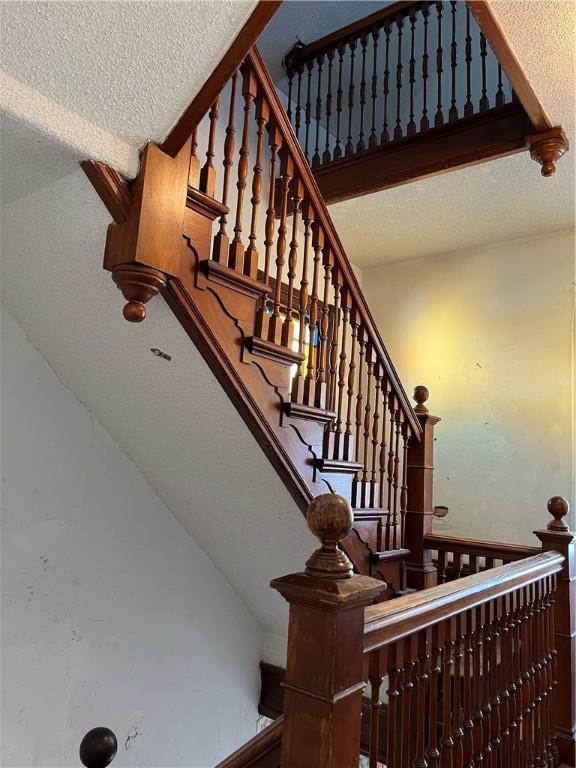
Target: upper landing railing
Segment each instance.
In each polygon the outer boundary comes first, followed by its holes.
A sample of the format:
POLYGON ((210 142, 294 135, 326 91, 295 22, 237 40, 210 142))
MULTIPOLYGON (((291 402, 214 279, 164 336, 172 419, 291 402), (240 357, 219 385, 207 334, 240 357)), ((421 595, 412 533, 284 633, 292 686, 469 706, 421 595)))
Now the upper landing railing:
POLYGON ((361 153, 510 104, 515 98, 507 78, 467 5, 462 2, 398 2, 309 45, 294 49, 287 58, 288 90, 286 106, 289 117, 306 156, 313 168, 361 153))

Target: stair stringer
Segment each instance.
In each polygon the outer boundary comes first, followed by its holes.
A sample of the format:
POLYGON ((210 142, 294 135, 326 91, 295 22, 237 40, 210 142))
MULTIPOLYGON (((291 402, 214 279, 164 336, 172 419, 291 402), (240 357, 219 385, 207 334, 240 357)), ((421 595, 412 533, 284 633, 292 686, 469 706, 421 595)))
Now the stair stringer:
MULTIPOLYGON (((258 300, 240 286, 234 288, 220 280, 211 280, 201 267, 206 256, 204 238, 195 239, 192 217, 200 214, 187 209, 180 253, 181 265, 179 276, 168 280, 163 295, 179 321, 208 364, 303 513, 316 495, 332 491, 343 493, 350 499, 353 474, 348 471, 324 473, 316 466, 322 455, 325 421, 304 420, 288 415, 285 411, 290 400, 289 367, 276 361, 252 355, 245 347, 245 340, 253 334, 258 300)), ((343 546, 358 572, 370 575, 376 575, 371 563, 372 548, 365 539, 364 531, 356 529, 346 538, 343 546)))

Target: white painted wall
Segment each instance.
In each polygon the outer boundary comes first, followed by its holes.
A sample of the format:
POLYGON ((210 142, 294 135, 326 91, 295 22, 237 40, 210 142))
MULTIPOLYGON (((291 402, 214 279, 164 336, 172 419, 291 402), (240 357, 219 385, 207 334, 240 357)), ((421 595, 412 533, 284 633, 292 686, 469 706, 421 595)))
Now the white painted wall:
POLYGON ((229 584, 151 489, 141 474, 91 414, 59 380, 13 319, 2 311, 2 475, 3 492, 2 581, 2 766, 78 766, 77 750, 82 734, 95 725, 108 725, 117 733, 120 747, 114 766, 212 766, 255 732, 261 629, 229 584))
POLYGON ((573 231, 395 263, 363 270, 363 289, 392 358, 407 389, 422 383, 430 388, 430 411, 443 418, 436 431, 435 503, 450 507, 449 516, 437 524, 438 532, 504 541, 534 543, 533 530, 547 523, 546 500, 557 493, 574 500, 574 454, 573 397, 575 246, 573 231))

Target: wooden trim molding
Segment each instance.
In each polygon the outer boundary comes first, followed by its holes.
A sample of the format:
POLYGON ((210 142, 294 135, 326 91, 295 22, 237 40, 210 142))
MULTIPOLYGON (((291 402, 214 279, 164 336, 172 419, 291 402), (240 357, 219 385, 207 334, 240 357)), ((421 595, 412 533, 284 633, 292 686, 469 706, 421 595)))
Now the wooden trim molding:
POLYGON ((220 93, 234 72, 239 66, 247 53, 278 9, 281 4, 282 0, 259 0, 258 4, 224 56, 161 145, 161 149, 170 156, 175 157, 182 148, 192 133, 195 126, 207 112, 215 99, 220 93))
POLYGON ((90 160, 84 160, 80 164, 86 175, 94 187, 115 223, 120 224, 127 220, 132 203, 132 196, 128 182, 115 170, 101 162, 90 160))
POLYGON ((536 555, 542 550, 538 547, 477 540, 471 539, 442 536, 435 534, 425 534, 424 539, 424 546, 430 549, 452 553, 465 554, 503 560, 511 562, 527 558, 536 555))
POLYGON ((552 124, 543 107, 537 97, 519 61, 511 47, 505 34, 492 9, 490 3, 486 0, 467 0, 467 4, 506 74, 517 96, 537 131, 547 131, 552 128, 552 124))

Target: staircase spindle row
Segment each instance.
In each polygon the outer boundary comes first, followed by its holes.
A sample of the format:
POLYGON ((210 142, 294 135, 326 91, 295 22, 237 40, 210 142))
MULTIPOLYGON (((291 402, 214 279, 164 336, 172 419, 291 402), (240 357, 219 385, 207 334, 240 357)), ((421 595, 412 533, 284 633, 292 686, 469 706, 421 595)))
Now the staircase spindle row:
MULTIPOLYGON (((191 183, 197 182, 200 191, 222 203, 223 208, 214 226, 212 260, 229 271, 253 282, 260 297, 254 325, 254 336, 284 355, 291 368, 290 399, 294 403, 328 414, 322 458, 344 463, 353 474, 353 504, 358 508, 382 510, 386 521, 380 534, 386 548, 400 548, 406 504, 406 461, 408 440, 419 431, 418 423, 369 319, 349 267, 344 264, 340 246, 324 215, 303 169, 299 146, 289 141, 270 92, 255 69, 256 58, 249 56, 229 81, 195 131, 189 168, 197 168, 204 148, 206 160, 200 171, 188 174, 191 183)), ((367 34, 361 38, 357 57, 361 80, 357 93, 353 69, 342 71, 343 49, 314 59, 314 66, 299 67, 291 93, 303 94, 303 74, 307 72, 304 153, 314 144, 311 164, 319 163, 322 138, 319 128, 322 109, 328 120, 332 115, 332 81, 337 77, 335 129, 340 131, 344 75, 349 77, 348 141, 344 153, 356 152, 359 145, 350 143, 354 102, 359 97, 362 109, 360 142, 365 142, 365 122, 371 109, 370 143, 376 133, 378 79, 374 68, 370 103, 368 92, 368 43, 376 38, 367 34), (324 77, 328 82, 326 94, 319 88, 324 77), (314 127, 311 114, 315 106, 317 121, 314 127)), ((302 104, 289 103, 299 132, 302 104)))
MULTIPOLYGON (((371 685, 369 767, 376 768, 381 764, 383 743, 387 768, 408 768, 415 765, 433 768, 477 768, 480 764, 498 767, 558 766, 553 720, 557 668, 554 633, 554 611, 556 575, 546 575, 526 585, 484 602, 378 648, 370 653, 368 666, 371 685), (388 703, 386 734, 380 732, 380 689, 383 684, 386 691, 388 703)), ((395 628, 390 624, 387 632, 393 638, 395 628)))
POLYGON ((305 155, 313 168, 427 131, 430 127, 429 100, 434 97, 436 106, 432 127, 438 128, 513 101, 512 90, 496 58, 466 5, 452 0, 440 2, 415 2, 399 8, 386 9, 367 18, 365 28, 356 23, 313 44, 296 48, 287 56, 288 102, 287 112, 300 141, 301 115, 305 111, 305 136, 301 139, 305 155), (332 120, 334 84, 336 88, 335 125, 332 120), (305 70, 307 79, 306 96, 302 91, 302 75, 305 70), (346 125, 346 142, 342 149, 342 120, 346 125), (430 54, 434 54, 434 72, 430 72, 430 54), (311 146, 311 134, 315 136, 314 151, 311 146), (378 115, 382 121, 378 132, 378 115))

